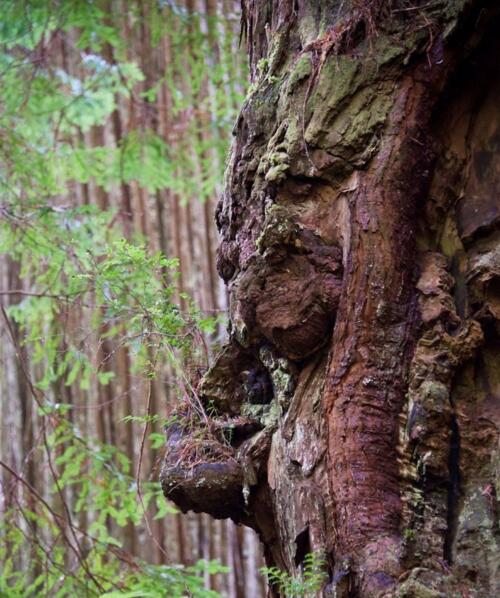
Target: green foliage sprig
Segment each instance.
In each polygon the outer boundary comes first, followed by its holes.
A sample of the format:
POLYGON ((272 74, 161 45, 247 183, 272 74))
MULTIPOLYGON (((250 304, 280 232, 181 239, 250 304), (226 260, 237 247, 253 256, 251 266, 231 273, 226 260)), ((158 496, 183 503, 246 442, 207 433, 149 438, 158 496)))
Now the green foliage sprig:
POLYGON ((326 562, 324 554, 316 552, 311 552, 306 555, 303 562, 302 571, 299 576, 294 576, 276 567, 264 568, 260 570, 262 574, 266 576, 270 585, 274 586, 287 598, 310 598, 316 595, 319 591, 324 583, 326 578, 325 566, 326 562))

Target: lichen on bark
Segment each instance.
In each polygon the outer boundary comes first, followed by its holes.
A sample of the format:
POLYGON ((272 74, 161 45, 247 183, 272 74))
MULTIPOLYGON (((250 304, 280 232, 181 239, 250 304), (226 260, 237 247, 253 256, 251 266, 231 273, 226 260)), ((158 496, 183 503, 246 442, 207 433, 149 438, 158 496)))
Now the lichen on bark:
POLYGON ((236 418, 234 437, 218 436, 227 458, 212 466, 198 464, 198 472, 182 464, 171 433, 162 477, 165 493, 185 509, 202 510, 252 526, 260 534, 268 562, 296 574, 308 552, 320 551, 327 556, 328 581, 322 591, 324 596, 492 596, 499 593, 497 495, 499 487, 498 423, 500 394, 500 248, 498 88, 498 8, 471 1, 417 3, 281 1, 252 0, 243 4, 253 83, 238 120, 223 193, 215 216, 222 237, 216 263, 230 294, 229 341, 197 389, 214 422, 236 418))

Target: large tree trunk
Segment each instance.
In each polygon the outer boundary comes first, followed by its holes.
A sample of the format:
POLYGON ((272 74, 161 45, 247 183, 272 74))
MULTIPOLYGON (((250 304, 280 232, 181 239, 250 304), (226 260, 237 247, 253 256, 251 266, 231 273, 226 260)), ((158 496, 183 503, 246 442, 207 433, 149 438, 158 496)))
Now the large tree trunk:
POLYGON ((253 83, 237 123, 224 194, 216 214, 221 237, 217 267, 230 292, 230 341, 197 389, 213 420, 201 424, 206 442, 202 452, 192 426, 171 426, 162 480, 166 494, 186 510, 204 511, 249 525, 259 532, 268 562, 296 574, 310 550, 326 553, 329 579, 323 591, 325 596, 500 596, 497 515, 500 378, 500 140, 499 11, 492 4, 460 0, 429 2, 246 0, 242 23, 247 37, 253 83))

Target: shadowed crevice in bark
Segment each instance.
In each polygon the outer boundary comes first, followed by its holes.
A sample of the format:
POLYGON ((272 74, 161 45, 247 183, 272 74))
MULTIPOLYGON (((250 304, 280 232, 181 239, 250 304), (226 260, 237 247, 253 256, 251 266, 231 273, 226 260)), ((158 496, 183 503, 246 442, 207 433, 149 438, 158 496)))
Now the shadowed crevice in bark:
POLYGON ((449 458, 448 461, 449 477, 447 507, 447 528, 444 543, 443 555, 445 560, 449 565, 453 565, 453 544, 458 526, 459 506, 459 502, 461 493, 460 482, 460 437, 459 430, 455 414, 452 414, 450 428, 451 428, 449 458))

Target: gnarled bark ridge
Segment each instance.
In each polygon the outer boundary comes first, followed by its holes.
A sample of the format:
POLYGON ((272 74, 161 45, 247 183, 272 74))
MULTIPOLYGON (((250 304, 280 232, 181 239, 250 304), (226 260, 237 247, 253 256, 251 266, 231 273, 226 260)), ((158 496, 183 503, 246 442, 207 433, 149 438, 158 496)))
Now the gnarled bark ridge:
POLYGON ((181 506, 250 525, 260 533, 268 561, 295 574, 309 551, 322 551, 327 557, 328 578, 323 596, 498 596, 498 428, 500 392, 500 138, 498 8, 464 0, 432 3, 288 0, 247 0, 243 5, 253 83, 238 120, 223 195, 216 215, 221 237, 217 267, 230 292, 230 341, 200 384, 198 393, 218 424, 225 457, 188 467, 177 450, 179 431, 171 434, 162 478, 165 492, 181 506))

